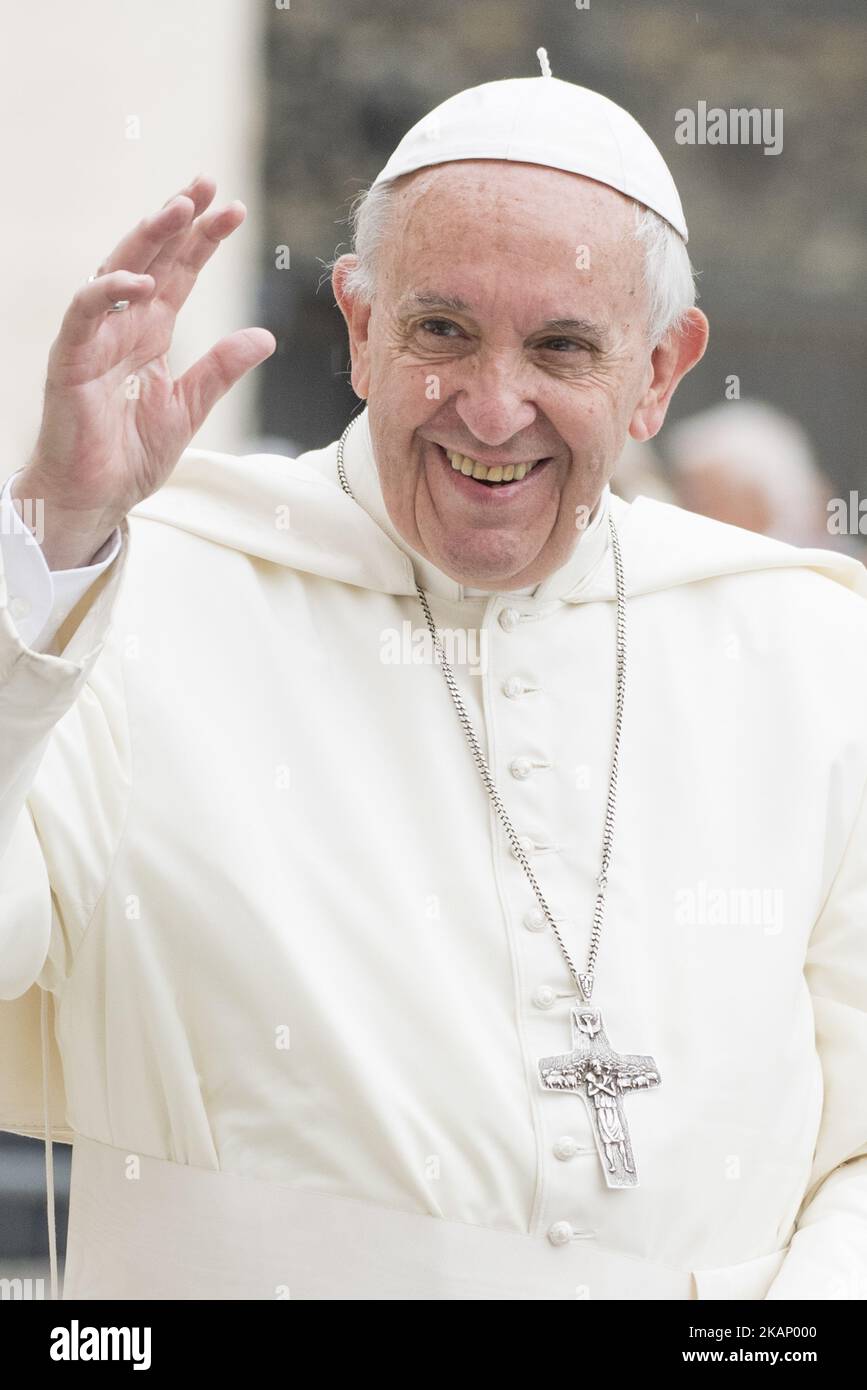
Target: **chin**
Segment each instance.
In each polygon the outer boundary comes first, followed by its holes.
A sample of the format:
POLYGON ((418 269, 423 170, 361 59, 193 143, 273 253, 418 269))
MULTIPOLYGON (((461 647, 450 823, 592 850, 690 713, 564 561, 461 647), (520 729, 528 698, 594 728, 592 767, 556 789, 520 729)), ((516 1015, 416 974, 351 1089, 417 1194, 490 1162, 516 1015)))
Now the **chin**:
POLYGON ((447 544, 432 560, 438 567, 443 569, 458 582, 476 587, 513 584, 519 587, 533 581, 520 578, 521 574, 535 561, 537 555, 525 553, 525 546, 518 543, 518 537, 513 544, 503 543, 503 538, 487 537, 488 543, 483 545, 476 544, 471 548, 458 545, 452 547, 447 544))

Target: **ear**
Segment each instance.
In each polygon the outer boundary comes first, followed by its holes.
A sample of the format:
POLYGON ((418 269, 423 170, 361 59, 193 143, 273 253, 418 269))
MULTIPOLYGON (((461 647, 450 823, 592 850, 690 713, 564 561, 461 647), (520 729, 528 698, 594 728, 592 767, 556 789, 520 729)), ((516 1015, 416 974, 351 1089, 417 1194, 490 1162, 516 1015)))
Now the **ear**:
POLYGON ((643 442, 655 436, 663 424, 669 403, 678 384, 688 371, 697 364, 706 350, 709 333, 709 322, 701 309, 693 308, 689 312, 680 330, 675 334, 669 334, 651 355, 651 379, 644 394, 636 406, 628 430, 632 438, 639 442, 643 442))
POLYGON ((357 267, 358 261, 356 256, 347 254, 338 258, 332 270, 332 286, 337 303, 347 324, 351 358, 351 382, 356 395, 363 399, 367 398, 370 376, 368 331, 372 305, 363 301, 357 293, 347 287, 347 279, 351 271, 357 267))

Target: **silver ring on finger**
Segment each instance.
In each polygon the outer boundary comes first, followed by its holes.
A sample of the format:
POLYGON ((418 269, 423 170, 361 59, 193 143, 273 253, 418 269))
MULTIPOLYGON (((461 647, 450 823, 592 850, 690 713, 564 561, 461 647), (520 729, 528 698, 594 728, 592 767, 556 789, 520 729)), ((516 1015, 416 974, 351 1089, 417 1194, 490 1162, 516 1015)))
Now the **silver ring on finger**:
MULTIPOLYGON (((130 300, 120 299, 114 302, 106 312, 121 312, 129 307, 130 300)), ((90 274, 87 283, 91 283, 98 278, 97 274, 90 274)))

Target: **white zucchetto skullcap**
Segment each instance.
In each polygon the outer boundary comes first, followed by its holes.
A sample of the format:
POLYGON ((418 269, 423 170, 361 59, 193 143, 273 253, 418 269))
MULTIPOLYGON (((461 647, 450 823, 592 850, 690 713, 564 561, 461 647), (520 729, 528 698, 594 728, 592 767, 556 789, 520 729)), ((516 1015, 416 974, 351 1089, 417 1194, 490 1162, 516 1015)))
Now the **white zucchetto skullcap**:
POLYGON ((465 90, 447 99, 413 126, 402 139, 371 186, 379 185, 423 167, 464 159, 495 159, 537 164, 581 175, 609 186, 647 206, 669 222, 686 241, 689 236, 680 199, 670 171, 653 141, 629 113, 601 94, 551 76, 543 49, 539 51, 545 76, 499 80, 465 90))

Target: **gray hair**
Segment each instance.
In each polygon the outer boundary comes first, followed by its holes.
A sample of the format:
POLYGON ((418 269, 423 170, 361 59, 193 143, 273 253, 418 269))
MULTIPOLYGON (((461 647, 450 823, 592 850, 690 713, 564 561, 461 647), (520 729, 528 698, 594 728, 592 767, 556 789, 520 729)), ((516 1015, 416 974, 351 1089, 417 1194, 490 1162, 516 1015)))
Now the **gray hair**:
MULTIPOLYGON (((652 349, 658 346, 668 334, 677 332, 696 300, 695 275, 683 238, 666 220, 632 199, 635 215, 633 234, 644 250, 644 281, 649 297, 648 335, 652 349)), ((346 288, 368 304, 374 295, 377 257, 386 234, 395 186, 394 180, 362 191, 354 199, 348 218, 352 237, 352 249, 359 264, 347 275, 346 288)))

